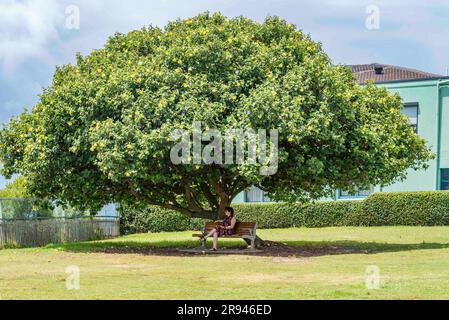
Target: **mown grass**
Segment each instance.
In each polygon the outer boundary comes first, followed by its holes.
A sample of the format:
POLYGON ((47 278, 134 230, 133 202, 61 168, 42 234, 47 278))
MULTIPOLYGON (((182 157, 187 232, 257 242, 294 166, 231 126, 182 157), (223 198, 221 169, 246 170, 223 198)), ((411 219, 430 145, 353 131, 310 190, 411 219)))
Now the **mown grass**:
MULTIPOLYGON (((198 247, 199 241, 191 238, 191 232, 131 235, 110 240, 48 246, 44 248, 0 250, 0 296, 4 299, 449 299, 449 227, 383 227, 369 228, 340 228, 259 230, 262 238, 280 242, 298 249, 298 253, 290 256, 278 255, 273 250, 267 255, 204 255, 184 256, 169 254, 164 256, 164 250, 198 247), (66 268, 73 265, 80 268, 80 290, 66 290, 66 268), (366 288, 367 266, 376 265, 380 269, 381 285, 379 289, 366 288)), ((244 248, 246 243, 239 240, 223 240, 220 246, 244 248)))

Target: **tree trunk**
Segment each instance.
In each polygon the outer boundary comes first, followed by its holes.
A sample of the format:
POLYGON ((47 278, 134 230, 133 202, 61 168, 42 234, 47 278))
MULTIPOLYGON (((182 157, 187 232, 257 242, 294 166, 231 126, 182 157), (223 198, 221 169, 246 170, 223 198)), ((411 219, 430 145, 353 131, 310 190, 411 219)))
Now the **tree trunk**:
POLYGON ((224 193, 221 194, 220 202, 217 214, 217 219, 223 219, 225 216, 225 208, 231 205, 231 197, 224 193))

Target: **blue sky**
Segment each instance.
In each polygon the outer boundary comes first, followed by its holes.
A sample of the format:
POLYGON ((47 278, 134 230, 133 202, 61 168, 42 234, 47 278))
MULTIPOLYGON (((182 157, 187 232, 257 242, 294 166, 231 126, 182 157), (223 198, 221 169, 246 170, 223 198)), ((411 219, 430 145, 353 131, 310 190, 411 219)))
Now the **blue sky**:
MULTIPOLYGON (((93 49, 102 47, 108 37, 116 32, 125 33, 149 24, 161 26, 174 19, 190 17, 205 11, 219 11, 230 17, 243 15, 261 22, 267 15, 278 15, 310 34, 314 40, 322 42, 325 50, 335 63, 351 64, 376 62, 400 65, 446 75, 449 64, 449 1, 385 0, 381 1, 345 0, 308 0, 304 1, 284 0, 153 0, 149 1, 137 0, 0 0, 0 123, 6 123, 9 117, 19 114, 26 108, 31 108, 37 101, 42 88, 49 85, 56 66, 73 62, 77 52, 87 54, 93 49), (67 29, 66 24, 68 16, 66 10, 69 5, 76 5, 80 13, 80 29, 67 29), (365 23, 368 17, 367 8, 371 4, 379 9, 379 29, 368 29, 365 23)), ((0 176, 0 188, 6 182, 0 176)))

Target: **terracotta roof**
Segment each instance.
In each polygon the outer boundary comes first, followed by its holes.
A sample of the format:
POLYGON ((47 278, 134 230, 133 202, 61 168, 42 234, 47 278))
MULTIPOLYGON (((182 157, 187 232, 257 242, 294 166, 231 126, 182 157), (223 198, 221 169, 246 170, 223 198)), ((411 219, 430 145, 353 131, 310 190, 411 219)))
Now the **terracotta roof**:
POLYGON ((396 81, 419 80, 441 78, 445 76, 430 73, 408 68, 398 66, 374 63, 370 63, 372 64, 349 65, 352 69, 356 75, 357 81, 361 84, 365 84, 368 80, 372 80, 376 83, 396 81))

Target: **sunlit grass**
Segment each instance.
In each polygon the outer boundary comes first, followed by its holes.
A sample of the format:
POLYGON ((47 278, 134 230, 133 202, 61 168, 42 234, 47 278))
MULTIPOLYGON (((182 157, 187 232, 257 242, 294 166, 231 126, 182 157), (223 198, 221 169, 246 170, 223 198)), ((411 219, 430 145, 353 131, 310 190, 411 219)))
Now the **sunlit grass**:
MULTIPOLYGON (((151 248, 172 250, 178 248, 196 248, 200 242, 192 237, 190 232, 131 235, 109 240, 73 244, 51 245, 44 248, 0 250, 0 296, 4 299, 234 299, 412 299, 449 298, 449 227, 381 227, 377 228, 340 228, 259 230, 262 238, 298 247, 299 252, 323 248, 314 256, 296 255, 278 257, 274 254, 266 256, 242 255, 204 255, 184 256, 153 254, 151 248), (79 265, 81 290, 68 291, 65 286, 66 266, 79 265), (379 266, 381 274, 381 289, 369 290, 365 287, 366 268, 371 265, 379 266), (355 252, 341 254, 331 254, 334 247, 350 248, 355 252)), ((245 248, 246 244, 241 240, 220 240, 220 246, 245 248)))

